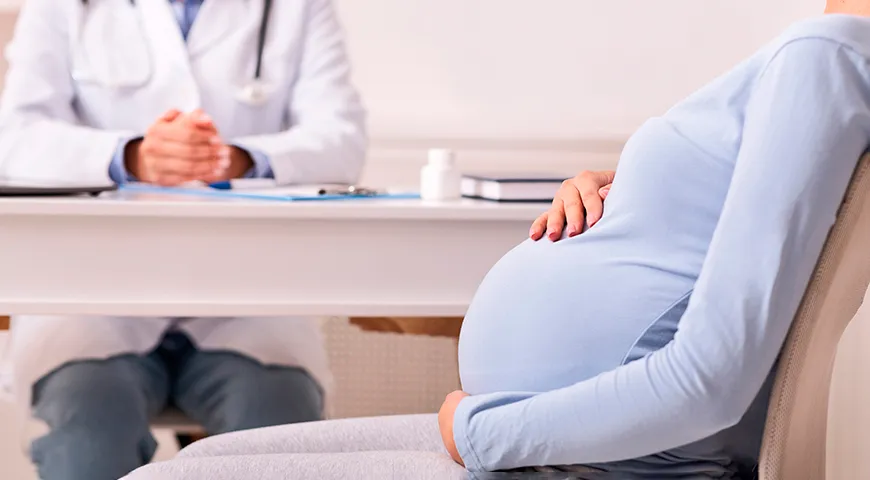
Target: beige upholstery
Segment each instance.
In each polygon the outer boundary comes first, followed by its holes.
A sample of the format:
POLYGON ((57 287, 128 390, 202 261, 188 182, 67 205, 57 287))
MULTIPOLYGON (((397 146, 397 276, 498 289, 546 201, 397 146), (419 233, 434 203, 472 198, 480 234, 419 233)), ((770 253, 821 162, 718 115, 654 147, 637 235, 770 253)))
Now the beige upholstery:
POLYGON ((865 156, 858 165, 847 193, 782 351, 766 424, 760 464, 760 480, 824 480, 826 473, 825 463, 829 393, 834 362, 839 340, 861 304, 870 279, 870 172, 870 156, 865 156))

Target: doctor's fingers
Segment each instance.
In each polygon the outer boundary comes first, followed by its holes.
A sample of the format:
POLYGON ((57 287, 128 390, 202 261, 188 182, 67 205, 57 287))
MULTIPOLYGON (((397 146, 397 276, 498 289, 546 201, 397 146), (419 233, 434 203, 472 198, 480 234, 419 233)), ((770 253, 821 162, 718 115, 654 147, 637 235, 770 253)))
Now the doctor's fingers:
POLYGON ((161 186, 178 186, 189 182, 198 181, 208 183, 213 182, 205 177, 201 177, 171 173, 163 173, 155 176, 150 182, 161 186))
POLYGON ((175 109, 170 109, 163 114, 157 121, 169 122, 173 121, 183 113, 179 110, 175 109))
POLYGON ((217 134, 217 129, 211 117, 199 108, 181 117, 186 122, 188 122, 191 126, 217 134))
POLYGON ((163 140, 155 140, 143 146, 143 150, 146 154, 150 154, 162 157, 175 158, 180 158, 199 162, 206 161, 217 161, 225 156, 229 155, 229 147, 219 144, 193 144, 163 140))
POLYGON ((167 187, 175 187, 180 186, 199 180, 198 178, 185 176, 175 175, 166 175, 162 176, 158 176, 156 180, 151 182, 157 185, 167 187))
POLYGON ((151 158, 151 170, 156 177, 162 182, 166 179, 179 179, 183 181, 196 180, 213 175, 219 166, 218 160, 192 160, 185 158, 169 156, 155 156, 151 158))
POLYGON ((197 128, 193 126, 188 122, 183 120, 171 122, 159 122, 151 126, 146 132, 145 139, 155 139, 199 145, 219 144, 221 141, 214 131, 207 129, 197 128))

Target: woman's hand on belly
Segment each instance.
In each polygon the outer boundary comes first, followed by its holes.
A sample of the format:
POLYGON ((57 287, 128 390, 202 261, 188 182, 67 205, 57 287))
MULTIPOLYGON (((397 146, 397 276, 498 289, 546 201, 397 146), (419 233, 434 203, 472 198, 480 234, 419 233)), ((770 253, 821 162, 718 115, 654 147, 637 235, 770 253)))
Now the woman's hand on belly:
POLYGON ((458 390, 448 394, 439 411, 438 418, 440 430, 443 442, 452 459, 464 467, 464 463, 458 452, 455 442, 453 432, 453 427, 455 412, 461 400, 470 395, 466 393, 458 390))
POLYGON ((563 228, 567 225, 567 237, 573 237, 583 231, 584 217, 590 227, 594 225, 603 216, 603 202, 609 191, 615 175, 615 171, 584 171, 573 178, 564 182, 554 198, 551 208, 535 220, 530 230, 530 238, 534 240, 542 239, 546 230, 548 238, 552 241, 556 241, 561 238, 563 228))

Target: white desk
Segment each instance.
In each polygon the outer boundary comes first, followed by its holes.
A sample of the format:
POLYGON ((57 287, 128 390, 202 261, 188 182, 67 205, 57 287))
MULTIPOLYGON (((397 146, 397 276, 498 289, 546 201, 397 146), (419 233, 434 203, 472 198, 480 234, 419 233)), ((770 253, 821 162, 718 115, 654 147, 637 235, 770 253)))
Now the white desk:
POLYGON ((503 254, 526 237, 531 221, 547 207, 542 204, 499 204, 466 200, 432 205, 419 201, 374 200, 297 203, 218 200, 148 194, 117 193, 100 198, 0 199, 0 312, 7 314, 65 314, 205 316, 216 315, 462 316, 484 274, 503 254))

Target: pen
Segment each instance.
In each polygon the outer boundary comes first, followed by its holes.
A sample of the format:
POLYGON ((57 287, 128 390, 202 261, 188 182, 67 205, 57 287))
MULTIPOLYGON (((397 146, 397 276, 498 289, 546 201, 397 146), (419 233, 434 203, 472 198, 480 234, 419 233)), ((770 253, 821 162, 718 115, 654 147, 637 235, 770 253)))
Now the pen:
POLYGON ((209 187, 214 189, 223 190, 230 190, 232 189, 232 185, 230 181, 219 181, 221 182, 217 182, 208 184, 209 187))
POLYGON ((377 196, 383 194, 375 189, 368 188, 351 185, 352 186, 333 188, 322 188, 318 191, 318 195, 335 195, 358 196, 377 196))
POLYGON ((270 178, 241 178, 239 179, 235 179, 215 182, 207 184, 209 188, 220 190, 233 190, 249 188, 272 188, 276 187, 275 180, 270 178))

